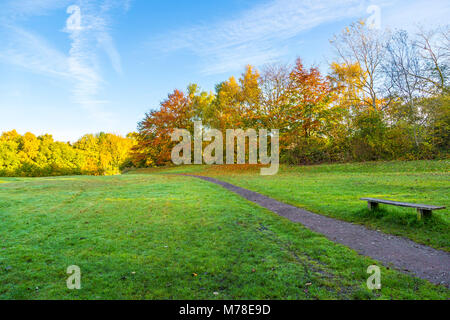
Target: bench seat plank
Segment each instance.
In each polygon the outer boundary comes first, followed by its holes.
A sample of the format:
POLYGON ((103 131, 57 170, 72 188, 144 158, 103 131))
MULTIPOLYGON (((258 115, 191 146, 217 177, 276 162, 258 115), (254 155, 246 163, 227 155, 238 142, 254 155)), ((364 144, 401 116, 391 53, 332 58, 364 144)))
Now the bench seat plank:
POLYGON ((404 207, 414 208, 432 211, 437 210, 446 209, 446 207, 442 206, 435 206, 431 205, 417 204, 401 202, 387 200, 371 198, 362 198, 359 200, 367 201, 373 203, 378 203, 392 205, 404 207))

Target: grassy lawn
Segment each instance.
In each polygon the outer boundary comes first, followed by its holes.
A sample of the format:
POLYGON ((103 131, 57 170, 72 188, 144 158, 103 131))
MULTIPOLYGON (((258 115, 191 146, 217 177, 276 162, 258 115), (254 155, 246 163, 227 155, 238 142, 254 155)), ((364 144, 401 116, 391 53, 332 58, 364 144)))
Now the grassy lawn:
POLYGON ((291 167, 281 166, 279 174, 272 176, 260 176, 257 167, 222 166, 180 167, 168 170, 178 172, 193 171, 197 174, 211 176, 266 195, 287 203, 335 218, 365 225, 373 229, 381 230, 387 233, 407 237, 417 242, 450 252, 450 161, 413 161, 411 162, 395 162, 291 167), (367 208, 367 203, 358 200, 362 197, 373 197, 408 202, 447 206, 447 209, 433 212, 432 218, 418 221, 415 209, 381 205, 377 212, 370 212, 367 208))
MULTIPOLYGON (((154 172, 108 177, 1 178, 0 195, 0 299, 318 299, 415 299, 448 298, 450 293, 448 289, 382 267, 382 290, 371 292, 366 287, 366 268, 375 262, 285 219, 255 205, 215 185, 197 179, 154 172), (82 290, 67 290, 66 285, 66 267, 78 264, 82 273, 82 290)), ((354 201, 353 195, 370 195, 366 189, 372 182, 374 195, 388 185, 396 194, 415 196, 401 181, 409 181, 425 195, 431 189, 437 189, 426 202, 441 202, 447 194, 438 191, 447 184, 445 172, 435 170, 433 175, 419 171, 400 174, 395 170, 388 172, 374 171, 370 174, 361 167, 357 173, 344 166, 338 173, 327 172, 327 167, 286 169, 278 178, 263 178, 251 175, 232 174, 222 178, 285 200, 283 193, 290 191, 288 201, 332 215, 371 222, 378 221, 361 211, 365 204, 354 201), (433 181, 420 181, 420 176, 426 176, 433 181), (351 178, 343 186, 335 185, 345 180, 351 178), (395 175, 401 179, 395 183, 395 175)), ((414 227, 422 232, 429 227, 409 225, 409 230, 414 227)), ((442 214, 434 218, 447 223, 442 214)), ((206 169, 202 167, 192 167, 192 171, 206 169)), ((380 217, 383 226, 389 223, 380 217)))

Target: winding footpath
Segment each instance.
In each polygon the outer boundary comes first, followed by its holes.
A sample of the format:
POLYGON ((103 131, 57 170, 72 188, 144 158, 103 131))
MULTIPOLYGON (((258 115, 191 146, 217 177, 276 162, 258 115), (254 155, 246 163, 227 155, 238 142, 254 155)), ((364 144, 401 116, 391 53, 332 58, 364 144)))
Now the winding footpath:
POLYGON ((333 242, 342 244, 356 251, 360 254, 367 256, 379 261, 385 265, 429 281, 435 284, 450 286, 450 253, 425 246, 404 238, 386 234, 378 231, 368 229, 363 226, 331 218, 310 212, 294 206, 286 204, 252 191, 209 177, 184 174, 186 176, 198 178, 221 186, 267 209, 296 223, 300 223, 309 229, 323 235, 333 242))

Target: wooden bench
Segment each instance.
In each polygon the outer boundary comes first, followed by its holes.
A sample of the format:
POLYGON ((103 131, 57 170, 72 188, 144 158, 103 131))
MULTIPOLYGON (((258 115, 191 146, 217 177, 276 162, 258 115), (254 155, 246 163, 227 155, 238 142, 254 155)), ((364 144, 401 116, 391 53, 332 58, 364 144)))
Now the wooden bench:
POLYGON ((373 210, 377 208, 378 208, 379 204, 384 204, 404 207, 415 208, 417 209, 417 215, 419 220, 421 220, 424 216, 427 217, 431 216, 433 210, 439 210, 447 208, 443 206, 437 206, 418 204, 409 203, 393 201, 380 199, 370 198, 362 198, 359 200, 367 201, 369 210, 373 210))

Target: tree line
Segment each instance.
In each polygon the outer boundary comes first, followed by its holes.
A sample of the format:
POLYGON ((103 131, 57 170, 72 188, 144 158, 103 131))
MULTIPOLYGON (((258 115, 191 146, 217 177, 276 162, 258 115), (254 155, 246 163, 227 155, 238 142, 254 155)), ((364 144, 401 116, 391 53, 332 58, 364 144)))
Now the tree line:
POLYGON ((131 135, 124 137, 107 133, 100 133, 96 135, 89 134, 84 136, 73 144, 54 141, 51 135, 46 134, 37 137, 31 133, 19 134, 15 130, 3 133, 0 137, 0 176, 19 176, 26 177, 72 175, 110 175, 119 174, 123 168, 131 165, 130 151, 134 144, 134 140, 131 135))
POLYGON ((238 79, 232 77, 216 85, 214 92, 203 91, 197 84, 190 84, 185 91, 176 89, 155 109, 146 114, 144 119, 138 123, 138 132, 123 137, 112 134, 85 135, 74 144, 57 142, 49 135, 36 136, 30 133, 20 135, 14 131, 3 133, 0 139, 0 176, 38 176, 80 174, 101 175, 118 173, 126 167, 148 167, 171 164, 171 150, 177 142, 171 142, 171 134, 176 127, 194 132, 194 121, 202 121, 205 130, 217 129, 224 133, 229 129, 280 129, 280 162, 294 165, 353 161, 402 160, 448 158, 450 147, 450 92, 449 79, 450 57, 450 27, 446 26, 431 30, 419 29, 412 34, 402 30, 390 32, 370 29, 362 22, 356 22, 330 40, 336 55, 329 65, 329 71, 325 75, 316 67, 306 67, 299 57, 293 65, 273 64, 264 66, 260 71, 249 64, 238 79))
POLYGON ((190 84, 185 91, 175 90, 162 102, 159 108, 148 113, 138 126, 137 143, 133 148, 132 157, 135 166, 169 165, 171 152, 174 144, 169 137, 174 128, 183 128, 193 132, 193 121, 201 120, 206 129, 211 128, 220 130, 224 133, 226 129, 280 129, 281 162, 292 164, 311 164, 327 162, 428 159, 448 157, 450 138, 450 95, 449 78, 450 56, 450 30, 448 26, 428 30, 420 29, 412 35, 402 30, 392 32, 370 29, 362 22, 356 22, 330 40, 336 54, 334 61, 329 64, 329 72, 325 75, 316 67, 306 67, 300 58, 292 65, 273 64, 265 66, 261 71, 249 65, 238 80, 233 77, 216 85, 214 93, 202 91, 197 84, 190 84))

